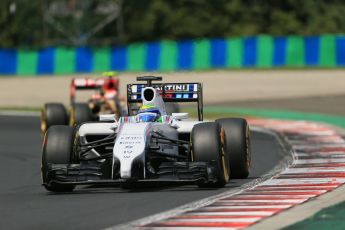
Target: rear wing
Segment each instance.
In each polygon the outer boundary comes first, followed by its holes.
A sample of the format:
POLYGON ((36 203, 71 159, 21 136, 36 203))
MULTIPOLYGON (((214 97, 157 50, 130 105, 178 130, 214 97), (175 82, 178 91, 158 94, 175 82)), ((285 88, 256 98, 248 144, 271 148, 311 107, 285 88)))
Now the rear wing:
MULTIPOLYGON (((75 102, 75 98, 76 90, 92 90, 101 88, 105 83, 107 80, 108 82, 108 78, 100 78, 96 79, 84 78, 73 78, 70 85, 70 99, 72 106, 75 102)), ((118 79, 111 79, 116 82, 115 86, 116 90, 118 87, 118 79)))
MULTIPOLYGON (((164 102, 196 102, 198 110, 198 118, 201 122, 203 119, 203 104, 202 87, 202 83, 155 83, 149 85, 158 90, 158 91, 162 97, 164 102)), ((148 86, 147 84, 127 84, 127 93, 128 113, 131 114, 131 104, 136 103, 142 103, 141 93, 143 89, 148 86)))

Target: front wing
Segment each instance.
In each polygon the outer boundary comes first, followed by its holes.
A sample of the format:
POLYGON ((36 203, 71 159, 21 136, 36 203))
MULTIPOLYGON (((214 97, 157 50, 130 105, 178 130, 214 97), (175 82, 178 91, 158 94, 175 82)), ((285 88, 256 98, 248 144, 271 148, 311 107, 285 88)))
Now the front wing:
POLYGON ((48 179, 46 185, 53 184, 91 185, 106 186, 112 185, 133 184, 162 185, 176 185, 195 184, 207 182, 216 182, 215 169, 215 161, 209 162, 166 162, 162 163, 157 173, 153 176, 143 179, 138 178, 124 179, 119 178, 115 179, 109 178, 104 172, 104 167, 101 163, 85 164, 49 164, 48 167, 47 177, 48 179))

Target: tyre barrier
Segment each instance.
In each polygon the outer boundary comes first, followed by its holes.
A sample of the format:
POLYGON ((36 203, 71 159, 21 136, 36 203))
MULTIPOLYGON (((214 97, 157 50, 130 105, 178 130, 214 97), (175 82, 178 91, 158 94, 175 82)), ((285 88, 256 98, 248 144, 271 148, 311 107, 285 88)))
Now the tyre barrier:
POLYGON ((125 45, 98 47, 66 47, 60 46, 37 49, 0 49, 0 74, 10 75, 15 74, 20 76, 27 75, 58 74, 86 73, 112 70, 121 71, 165 71, 188 70, 204 70, 216 68, 261 68, 284 67, 341 67, 345 66, 345 35, 330 35, 326 34, 317 36, 276 36, 262 35, 243 37, 236 37, 209 39, 200 39, 173 41, 165 40, 154 42, 144 42, 125 45))

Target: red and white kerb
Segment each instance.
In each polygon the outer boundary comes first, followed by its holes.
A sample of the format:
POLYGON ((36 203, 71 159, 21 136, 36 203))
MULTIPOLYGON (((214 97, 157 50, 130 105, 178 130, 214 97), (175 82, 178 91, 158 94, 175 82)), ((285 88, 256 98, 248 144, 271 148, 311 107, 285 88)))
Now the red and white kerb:
POLYGON ((282 211, 307 201, 312 198, 319 196, 340 186, 345 183, 345 142, 342 137, 338 135, 334 129, 326 125, 302 121, 289 121, 258 119, 250 119, 249 124, 273 130, 283 135, 293 148, 295 156, 295 160, 292 165, 273 178, 266 181, 252 188, 245 190, 238 194, 216 200, 215 202, 206 206, 166 219, 142 226, 151 228, 168 229, 241 229, 250 226, 263 219, 276 214, 282 211))

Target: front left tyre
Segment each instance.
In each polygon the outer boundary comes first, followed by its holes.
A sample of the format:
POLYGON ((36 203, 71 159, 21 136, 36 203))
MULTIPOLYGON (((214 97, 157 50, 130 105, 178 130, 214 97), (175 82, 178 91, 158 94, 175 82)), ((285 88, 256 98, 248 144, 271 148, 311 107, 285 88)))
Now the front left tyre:
POLYGON ((250 172, 251 162, 250 134, 249 128, 248 124, 246 120, 242 118, 222 118, 215 121, 220 124, 223 129, 224 129, 226 138, 225 139, 225 149, 229 158, 229 162, 231 173, 230 177, 233 179, 244 179, 248 177, 250 172))
POLYGON ((50 177, 48 173, 49 164, 68 164, 72 163, 72 152, 74 139, 74 135, 73 128, 66 126, 51 126, 47 131, 44 138, 42 153, 42 160, 41 169, 43 184, 45 188, 49 191, 56 192, 69 192, 74 191, 75 185, 65 185, 54 183, 50 177))

